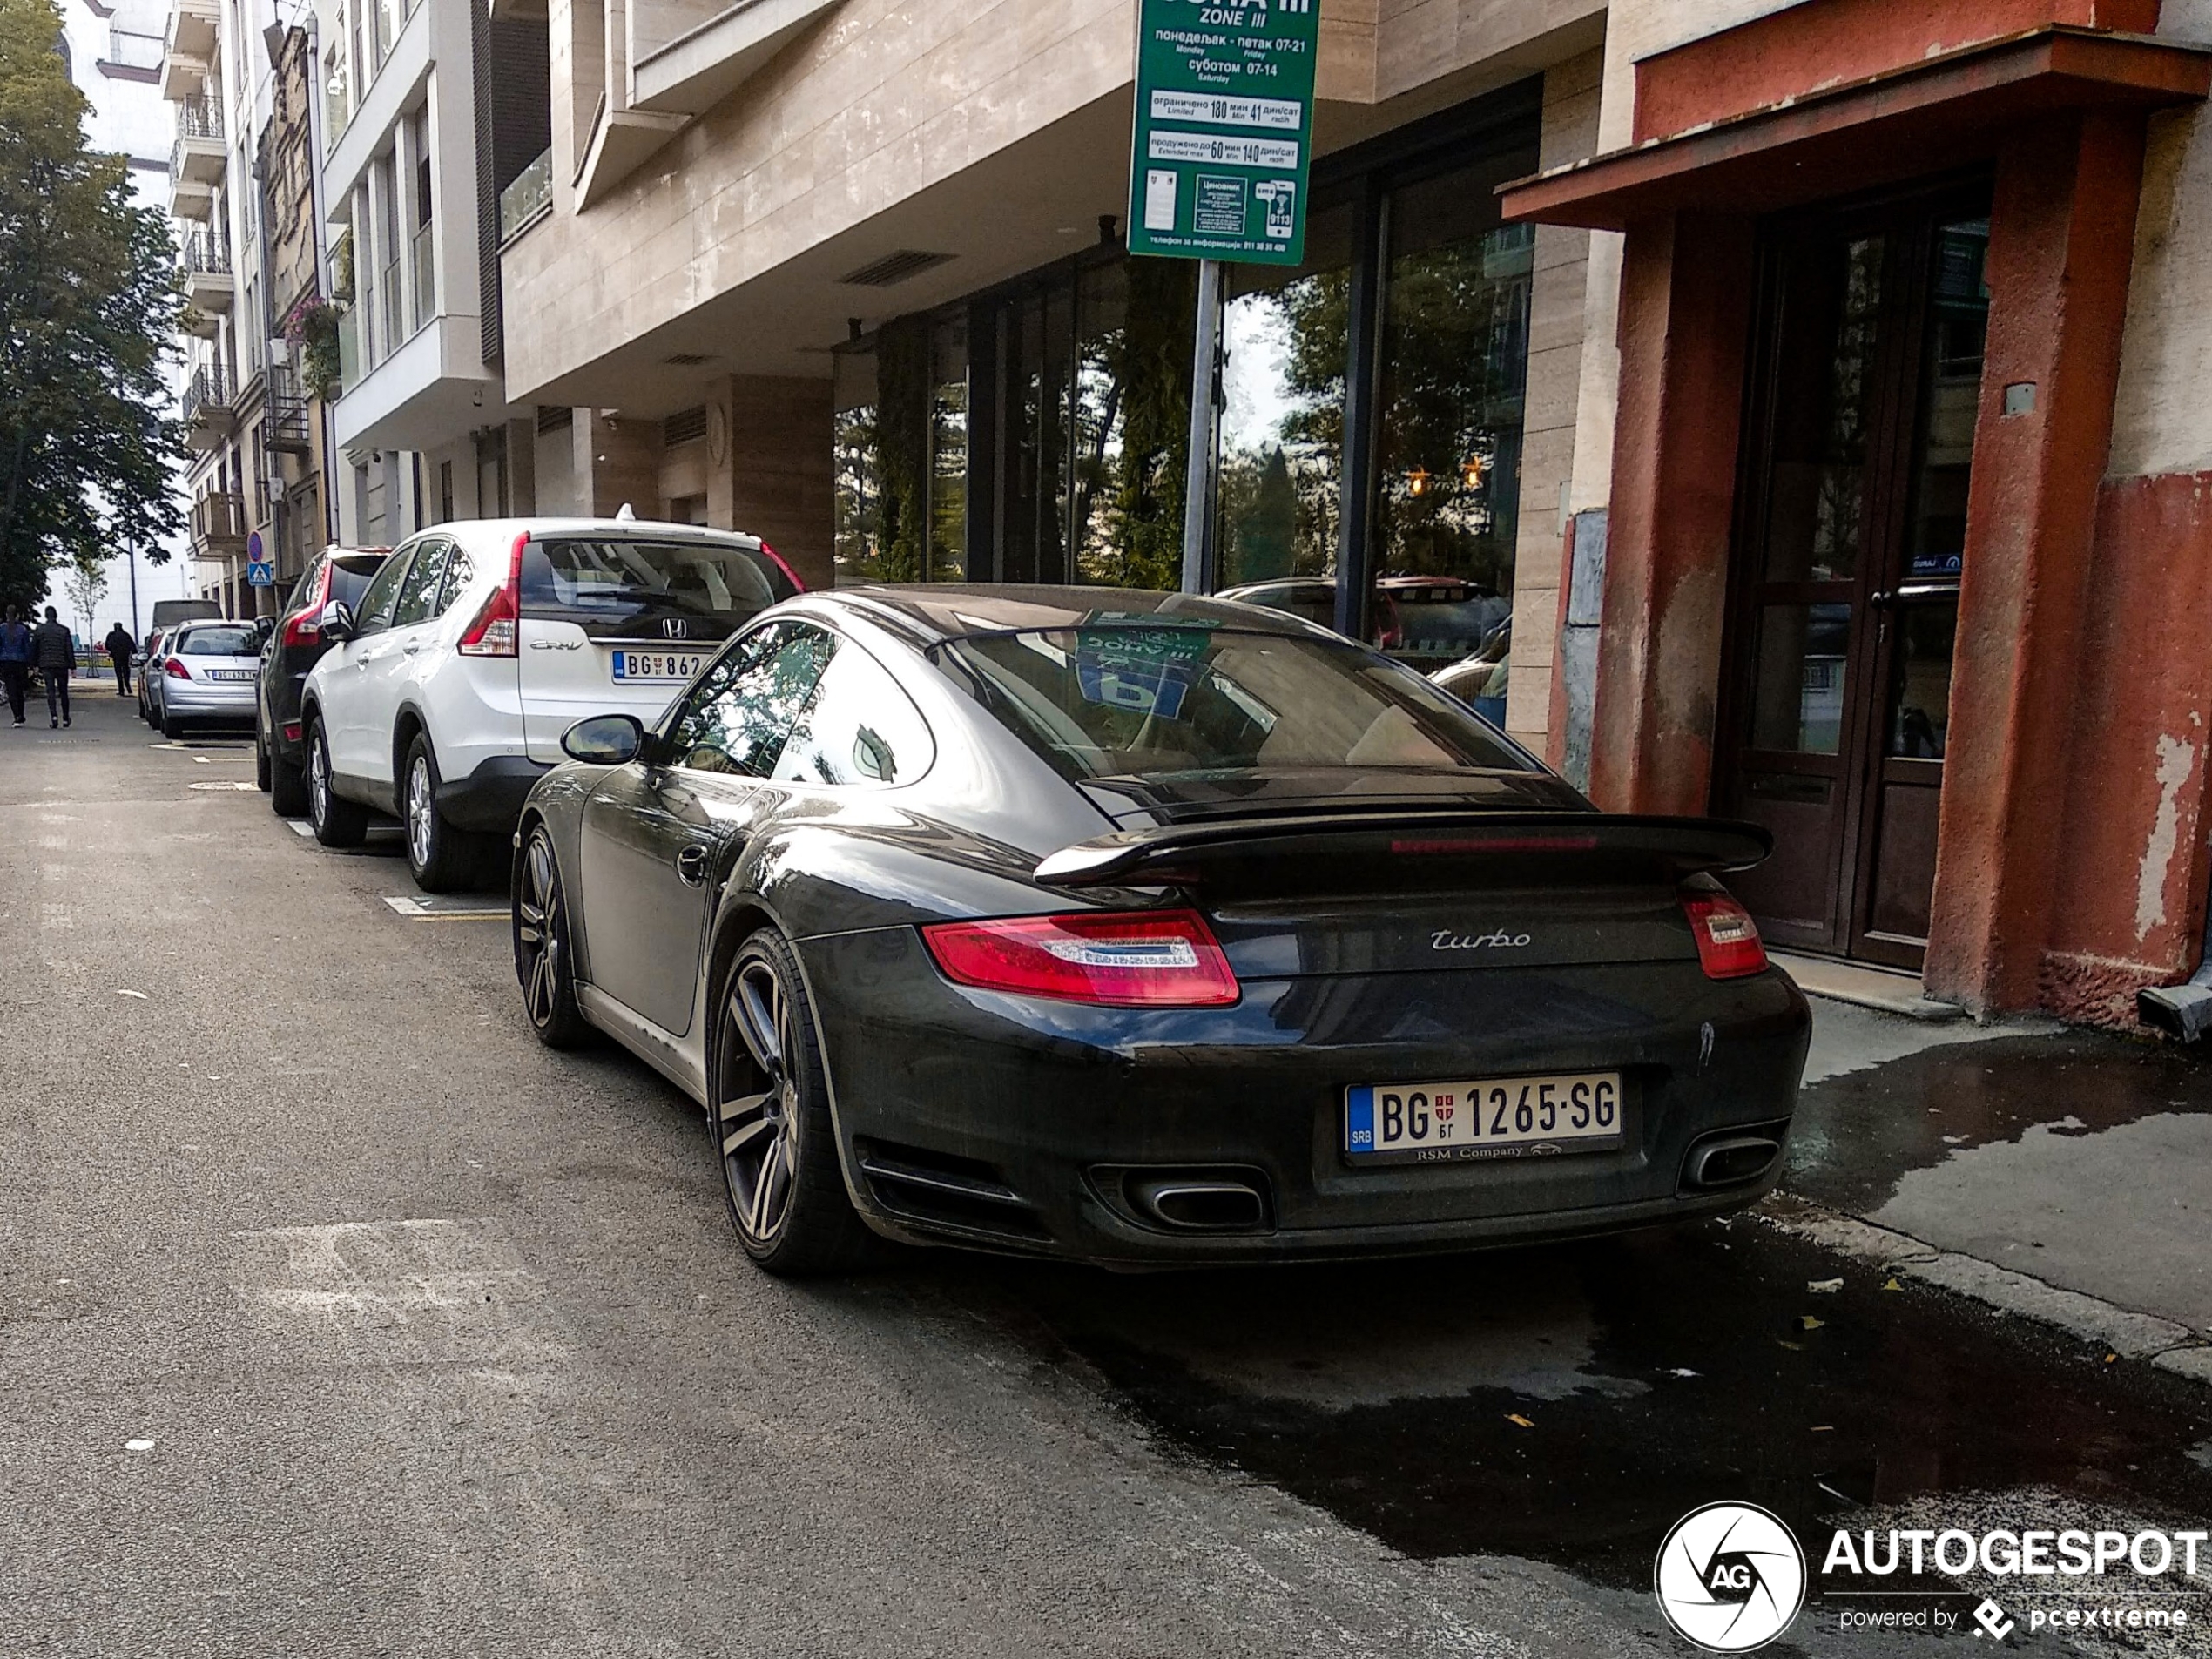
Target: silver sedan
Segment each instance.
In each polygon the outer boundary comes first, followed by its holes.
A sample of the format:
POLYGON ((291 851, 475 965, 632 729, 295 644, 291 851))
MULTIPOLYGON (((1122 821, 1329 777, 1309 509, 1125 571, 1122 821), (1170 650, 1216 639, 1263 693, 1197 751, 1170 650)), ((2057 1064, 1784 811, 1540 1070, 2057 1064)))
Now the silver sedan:
POLYGON ((183 624, 167 644, 157 674, 149 676, 146 690, 163 736, 175 740, 193 723, 250 724, 253 721, 262 635, 252 622, 208 621, 183 624))

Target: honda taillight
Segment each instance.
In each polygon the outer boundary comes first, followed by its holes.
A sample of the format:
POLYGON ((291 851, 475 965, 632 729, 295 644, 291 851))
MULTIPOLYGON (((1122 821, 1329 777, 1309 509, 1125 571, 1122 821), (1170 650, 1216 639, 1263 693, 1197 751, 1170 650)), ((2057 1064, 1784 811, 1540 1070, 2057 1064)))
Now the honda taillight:
POLYGON ((510 658, 519 656, 519 600, 522 567, 530 533, 525 531, 517 536, 512 546, 509 570, 505 583, 489 595, 457 644, 459 653, 478 657, 510 658))
POLYGON ((921 930, 941 972, 957 983, 993 990, 1107 1006, 1133 1008, 1197 1008, 1232 1006, 1241 995, 1233 971, 1205 920, 1193 910, 1089 913, 934 925, 921 930))
POLYGON ((189 679, 192 678, 188 668, 177 657, 171 657, 165 661, 164 672, 169 677, 183 679, 189 679))
POLYGON ((314 647, 321 643, 320 626, 321 616, 327 601, 333 579, 331 563, 326 558, 320 566, 314 591, 298 611, 287 619, 282 630, 281 646, 287 649, 314 647))
POLYGON ((1726 893, 1716 889, 1684 891, 1682 900, 1706 976, 1721 981, 1757 974, 1767 968, 1768 960, 1753 919, 1742 905, 1726 893))

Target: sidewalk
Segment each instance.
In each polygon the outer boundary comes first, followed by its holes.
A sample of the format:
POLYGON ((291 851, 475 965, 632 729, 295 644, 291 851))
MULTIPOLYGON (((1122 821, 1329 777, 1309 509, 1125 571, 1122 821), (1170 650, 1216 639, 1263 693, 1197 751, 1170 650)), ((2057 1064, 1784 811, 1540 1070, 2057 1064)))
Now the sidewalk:
POLYGON ((1986 1026, 1932 1022, 1813 995, 1814 1042, 1782 1190, 1764 1209, 1768 1219, 1790 1231, 2107 1345, 2116 1353, 2212 1381, 2212 1055, 2040 1022, 1986 1026))

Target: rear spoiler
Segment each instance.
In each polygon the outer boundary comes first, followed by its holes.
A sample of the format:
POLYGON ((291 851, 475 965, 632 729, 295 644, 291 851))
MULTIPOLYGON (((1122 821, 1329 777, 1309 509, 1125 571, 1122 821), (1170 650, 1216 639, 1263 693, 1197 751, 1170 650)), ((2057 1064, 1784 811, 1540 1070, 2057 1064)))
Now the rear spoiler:
POLYGON ((1595 855, 1602 860, 1649 861, 1681 877, 1698 873, 1748 869, 1764 860, 1772 851, 1771 833, 1756 824, 1709 819, 1568 812, 1505 812, 1464 809, 1430 812, 1398 810, 1224 820, 1121 831, 1063 847, 1042 859, 1033 873, 1037 883, 1062 888, 1108 885, 1166 885, 1197 880, 1205 866, 1280 860, 1549 858, 1595 855))

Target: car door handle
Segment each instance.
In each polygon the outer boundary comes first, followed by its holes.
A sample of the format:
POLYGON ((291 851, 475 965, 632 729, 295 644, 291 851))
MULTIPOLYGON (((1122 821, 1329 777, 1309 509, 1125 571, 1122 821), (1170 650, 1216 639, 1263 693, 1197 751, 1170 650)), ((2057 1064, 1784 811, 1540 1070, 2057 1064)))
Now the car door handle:
POLYGON ((705 880, 708 863, 708 852, 705 846, 691 844, 678 852, 674 860, 675 867, 680 879, 685 884, 694 887, 703 886, 705 880))
POLYGON ((412 655, 417 653, 421 648, 419 644, 412 643, 401 647, 401 654, 412 655))

